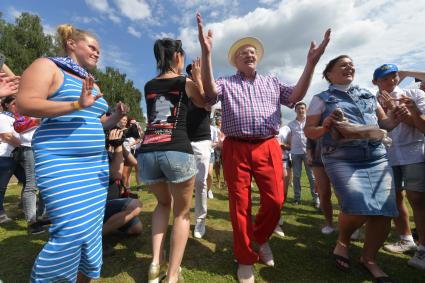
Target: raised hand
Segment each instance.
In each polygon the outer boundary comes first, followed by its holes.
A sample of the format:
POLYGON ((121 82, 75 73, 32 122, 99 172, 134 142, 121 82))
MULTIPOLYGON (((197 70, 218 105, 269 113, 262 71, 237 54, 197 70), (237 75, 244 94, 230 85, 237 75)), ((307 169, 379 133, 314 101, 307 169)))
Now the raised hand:
POLYGON ((314 66, 315 66, 321 57, 325 50, 330 40, 331 31, 330 27, 325 33, 322 41, 318 47, 316 43, 317 42, 313 41, 312 40, 310 47, 307 57, 307 61, 314 66))
POLYGON ((7 76, 4 72, 0 72, 0 97, 3 97, 11 95, 17 93, 19 87, 20 77, 16 76, 7 76))
POLYGON ((201 59, 198 57, 192 61, 192 75, 193 81, 198 82, 196 81, 201 81, 201 59))
POLYGON ((395 109, 396 105, 393 98, 391 97, 387 91, 381 89, 380 94, 378 97, 378 100, 385 112, 392 111, 395 109))
POLYGON ((210 31, 209 29, 207 35, 204 35, 203 25, 202 22, 202 18, 199 12, 196 15, 197 22, 198 28, 198 36, 201 47, 202 52, 208 54, 210 54, 212 49, 212 39, 213 37, 211 29, 210 31))
POLYGON ((87 76, 83 81, 82 89, 79 101, 79 104, 81 108, 85 108, 90 106, 94 104, 96 100, 103 96, 103 95, 104 94, 99 91, 97 95, 95 96, 94 97, 92 93, 94 85, 94 81, 93 77, 89 76, 87 76))
POLYGON ((115 111, 116 115, 121 118, 121 117, 126 116, 130 109, 131 108, 122 102, 120 101, 116 104, 115 111))

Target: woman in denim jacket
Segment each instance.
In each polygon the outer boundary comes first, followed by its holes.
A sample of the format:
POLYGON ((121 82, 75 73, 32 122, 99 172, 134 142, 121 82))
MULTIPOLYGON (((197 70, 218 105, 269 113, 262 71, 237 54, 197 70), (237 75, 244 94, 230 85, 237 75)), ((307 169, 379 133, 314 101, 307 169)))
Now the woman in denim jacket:
POLYGON ((313 139, 321 139, 322 147, 322 160, 337 195, 340 207, 339 222, 339 233, 336 245, 333 252, 336 266, 343 271, 348 271, 350 267, 349 252, 350 236, 357 229, 366 223, 366 232, 363 250, 360 261, 364 266, 378 282, 392 282, 374 261, 375 256, 389 233, 391 217, 398 215, 395 200, 395 191, 392 185, 392 175, 385 148, 381 141, 375 141, 368 139, 333 140, 330 130, 337 117, 332 113, 336 108, 340 108, 350 123, 360 125, 378 125, 382 128, 389 130, 396 126, 397 122, 393 119, 388 117, 376 101, 376 97, 367 90, 353 85, 355 70, 352 60, 349 56, 341 55, 330 61, 323 72, 324 77, 330 84, 329 89, 314 96, 309 107, 305 129, 306 136, 313 139))

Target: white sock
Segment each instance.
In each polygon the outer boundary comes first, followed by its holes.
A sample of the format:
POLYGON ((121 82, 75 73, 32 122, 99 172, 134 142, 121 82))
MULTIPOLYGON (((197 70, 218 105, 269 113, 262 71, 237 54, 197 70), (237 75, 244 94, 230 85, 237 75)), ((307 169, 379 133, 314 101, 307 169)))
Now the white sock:
POLYGON ((420 250, 425 251, 425 245, 421 245, 423 244, 419 245, 418 250, 420 250))
POLYGON ((400 235, 400 239, 404 241, 413 242, 414 242, 413 236, 410 234, 408 235, 400 235))

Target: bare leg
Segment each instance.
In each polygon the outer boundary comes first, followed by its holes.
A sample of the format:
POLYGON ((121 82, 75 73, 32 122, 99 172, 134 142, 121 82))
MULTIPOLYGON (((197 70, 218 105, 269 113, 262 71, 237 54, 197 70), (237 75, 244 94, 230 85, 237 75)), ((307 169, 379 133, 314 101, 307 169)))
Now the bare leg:
POLYGON ((389 217, 379 216, 369 216, 366 225, 366 231, 364 245, 362 253, 361 261, 365 266, 371 272, 374 277, 387 276, 380 268, 375 262, 375 258, 377 254, 379 249, 382 245, 387 237, 390 229, 391 220, 389 217))
POLYGON ((170 189, 173 199, 173 209, 174 221, 173 228, 170 240, 170 247, 169 266, 167 274, 168 280, 171 282, 176 282, 179 274, 179 270, 184 253, 190 229, 190 211, 195 178, 194 177, 189 180, 178 184, 170 184, 170 189))
POLYGON ((398 190, 396 193, 396 199, 397 207, 399 211, 399 216, 395 218, 394 217, 394 221, 396 229, 400 236, 404 236, 411 235, 411 230, 409 224, 409 212, 404 201, 404 195, 403 191, 398 190))
POLYGON ((153 257, 151 262, 157 264, 162 264, 165 259, 163 257, 163 252, 164 242, 167 231, 172 201, 170 192, 167 183, 161 181, 161 183, 150 185, 149 188, 155 196, 158 202, 158 203, 152 215, 152 253, 153 257))
MULTIPOLYGON (((336 246, 335 247, 333 253, 344 257, 349 259, 349 253, 348 249, 350 242, 350 238, 353 232, 364 224, 367 220, 367 216, 354 215, 350 215, 340 212, 338 217, 339 221, 338 222, 339 232, 336 246)), ((339 262, 343 265, 345 263, 339 262)))
POLYGON ((125 164, 123 168, 122 179, 123 183, 126 188, 128 188, 130 183, 130 175, 131 167, 130 167, 126 165, 125 164))
POLYGON ((140 214, 142 205, 139 200, 134 199, 130 203, 124 210, 117 213, 112 216, 103 224, 103 229, 101 234, 106 235, 118 229, 124 225, 132 219, 140 214))
POLYGON ((412 207, 414 219, 419 238, 419 244, 424 245, 425 247, 425 193, 412 191, 406 191, 407 196, 412 207))

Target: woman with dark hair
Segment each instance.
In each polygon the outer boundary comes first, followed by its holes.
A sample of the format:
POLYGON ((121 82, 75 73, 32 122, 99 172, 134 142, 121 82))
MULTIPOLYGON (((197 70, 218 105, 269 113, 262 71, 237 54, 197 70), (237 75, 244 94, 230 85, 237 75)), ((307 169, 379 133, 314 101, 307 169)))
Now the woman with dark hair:
POLYGON ((350 236, 359 227, 366 223, 366 232, 363 249, 360 261, 377 282, 393 282, 375 262, 375 256, 389 233, 391 217, 398 215, 395 200, 395 191, 392 185, 392 175, 384 145, 381 140, 365 139, 340 139, 332 132, 341 119, 336 112, 342 113, 349 122, 360 129, 367 124, 369 128, 380 127, 389 130, 395 127, 398 123, 388 117, 376 101, 376 97, 367 90, 352 84, 356 72, 351 58, 346 55, 341 55, 330 61, 324 70, 323 74, 330 84, 328 89, 314 96, 309 107, 305 129, 306 136, 313 139, 321 139, 322 159, 326 171, 335 189, 340 204, 339 224, 339 233, 336 245, 333 252, 336 266, 343 271, 348 271, 350 267, 349 252, 350 236))
POLYGON ((99 44, 94 35, 64 23, 57 28, 58 36, 67 57, 42 58, 35 60, 23 73, 17 98, 18 112, 24 115, 44 118, 34 134, 32 142, 34 152, 36 179, 51 225, 49 229, 49 239, 35 261, 31 276, 31 282, 88 282, 93 278, 99 278, 102 262, 102 225, 109 178, 107 154, 105 148, 105 139, 103 127, 110 128, 116 124, 126 110, 122 104, 117 104, 117 110, 108 118, 104 115, 109 108, 93 78, 87 71, 95 68, 100 54, 99 44))
POLYGON ((182 278, 180 267, 189 233, 190 223, 190 210, 194 184, 194 177, 196 172, 195 161, 186 126, 186 117, 189 98, 199 107, 204 107, 204 100, 197 86, 200 82, 200 59, 194 60, 192 73, 194 81, 181 74, 185 65, 181 41, 167 38, 155 41, 154 52, 159 73, 157 77, 149 81, 145 86, 148 122, 144 138, 139 150, 138 159, 139 174, 142 180, 154 194, 158 202, 152 216, 152 244, 153 256, 149 271, 149 283, 158 282, 167 274, 167 282, 181 282, 182 278), (174 223, 170 240, 170 253, 168 269, 164 254, 164 243, 168 225, 171 206, 173 210, 174 223))

